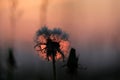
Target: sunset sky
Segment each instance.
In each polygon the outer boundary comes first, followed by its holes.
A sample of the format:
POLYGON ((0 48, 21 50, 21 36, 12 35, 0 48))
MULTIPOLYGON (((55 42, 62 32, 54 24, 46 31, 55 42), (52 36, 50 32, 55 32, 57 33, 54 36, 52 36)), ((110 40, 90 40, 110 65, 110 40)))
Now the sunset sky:
MULTIPOLYGON (((33 40, 36 30, 43 26, 43 25, 47 25, 50 28, 59 27, 68 33, 69 33, 71 46, 77 49, 78 54, 81 53, 81 57, 82 63, 87 63, 85 64, 91 67, 89 68, 95 69, 94 66, 95 66, 97 70, 97 67, 105 67, 108 65, 112 66, 118 64, 117 59, 118 61, 118 55, 116 50, 120 51, 120 0, 18 0, 18 3, 14 14, 15 24, 14 30, 10 23, 11 9, 11 1, 13 0, 0 0, 0 41, 1 46, 5 46, 4 44, 8 43, 7 47, 8 45, 9 47, 9 41, 11 41, 11 36, 13 36, 12 33, 14 33, 14 43, 16 54, 18 61, 19 65, 22 64, 26 64, 29 60, 26 59, 25 63, 22 58, 23 55, 27 56, 29 59, 31 58, 37 61, 35 56, 33 57, 32 53, 35 53, 33 48, 34 44, 33 40), (100 66, 102 64, 105 66, 100 66)), ((34 64, 38 64, 36 63, 31 63, 34 64)))
MULTIPOLYGON (((75 36, 76 35, 81 37, 82 39, 89 36, 94 36, 94 34, 103 35, 103 34, 107 36, 108 35, 113 33, 117 28, 119 18, 120 8, 119 3, 120 5, 120 1, 116 0, 102 0, 98 1, 94 0, 18 0, 17 8, 15 12, 16 24, 16 35, 19 35, 19 38, 24 37, 23 34, 27 36, 27 37, 24 38, 29 38, 37 28, 41 27, 41 26, 46 24, 47 25, 50 27, 61 27, 67 31, 73 36, 75 36), (69 30, 67 29, 70 28, 69 30), (19 15, 20 13, 20 17, 19 15), (22 34, 21 32, 22 30, 22 34), (74 33, 75 32, 77 33, 74 33)), ((10 1, 12 0, 1 0, 0 5, 0 13, 1 17, 0 21, 1 23, 1 27, 3 30, 4 32, 4 29, 8 30, 8 34, 9 33, 10 23, 10 14, 11 16, 10 9, 11 4, 10 1)))

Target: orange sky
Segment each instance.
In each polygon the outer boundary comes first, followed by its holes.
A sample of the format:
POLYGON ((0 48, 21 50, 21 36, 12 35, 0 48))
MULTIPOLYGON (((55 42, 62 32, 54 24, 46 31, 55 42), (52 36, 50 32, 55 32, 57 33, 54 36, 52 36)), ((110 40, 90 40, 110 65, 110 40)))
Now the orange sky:
MULTIPOLYGON (((120 5, 119 7, 120 1, 118 0, 98 0, 100 1, 92 0, 48 0, 49 2, 48 1, 47 13, 43 13, 46 12, 43 10, 41 10, 45 8, 41 8, 45 3, 47 0, 43 2, 43 0, 18 0, 19 3, 15 14, 16 16, 16 24, 15 35, 15 39, 19 41, 27 41, 31 42, 35 32, 39 27, 45 23, 50 27, 60 27, 67 31, 70 34, 72 42, 73 40, 76 42, 82 41, 86 43, 87 42, 89 42, 88 39, 92 41, 93 40, 100 38, 101 39, 111 39, 111 35, 113 34, 114 35, 115 34, 118 27, 115 25, 118 25, 120 17, 119 12, 120 14, 120 5), (22 14, 19 18, 18 16, 21 12, 22 14), (77 40, 76 38, 75 40, 76 36, 80 37, 77 40), (46 18, 46 19, 43 18, 47 17, 46 18)), ((7 33, 1 35, 9 38, 10 36, 11 30, 10 23, 9 18, 10 20, 10 2, 9 4, 8 0, 1 0, 1 4, 0 8, 1 16, 0 22, 1 24, 0 29, 1 27, 1 33, 3 33, 6 31, 7 33)))

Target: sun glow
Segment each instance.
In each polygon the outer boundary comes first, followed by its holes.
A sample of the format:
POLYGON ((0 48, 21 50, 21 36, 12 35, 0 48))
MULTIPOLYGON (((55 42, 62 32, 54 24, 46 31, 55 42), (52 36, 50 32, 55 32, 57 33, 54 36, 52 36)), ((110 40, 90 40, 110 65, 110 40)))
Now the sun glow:
MULTIPOLYGON (((41 36, 39 36, 37 41, 38 43, 42 43, 42 45, 38 45, 35 49, 40 57, 44 58, 42 59, 47 59, 47 55, 45 48, 46 48, 47 41, 46 36, 45 38, 42 34, 41 36), (40 49, 41 49, 41 50, 40 51, 40 49)), ((67 56, 68 54, 68 50, 69 52, 70 45, 69 41, 65 40, 60 40, 59 45, 60 45, 60 49, 64 54, 64 56, 67 56)), ((62 56, 57 50, 56 56, 55 54, 55 59, 58 60, 59 60, 63 57, 62 56)), ((50 61, 51 59, 52 61, 52 56, 51 56, 48 57, 50 61)), ((52 38, 53 40, 53 37, 52 38)))
POLYGON ((59 60, 63 58, 63 56, 66 57, 68 53, 70 47, 70 43, 68 39, 67 41, 67 35, 60 30, 62 29, 56 29, 56 28, 52 31, 45 27, 44 27, 40 30, 38 30, 36 35, 37 35, 35 42, 36 42, 35 49, 37 51, 38 55, 44 59, 47 59, 52 60, 53 58, 54 57, 56 58, 54 59, 59 60), (54 54, 54 56, 52 55, 54 54))

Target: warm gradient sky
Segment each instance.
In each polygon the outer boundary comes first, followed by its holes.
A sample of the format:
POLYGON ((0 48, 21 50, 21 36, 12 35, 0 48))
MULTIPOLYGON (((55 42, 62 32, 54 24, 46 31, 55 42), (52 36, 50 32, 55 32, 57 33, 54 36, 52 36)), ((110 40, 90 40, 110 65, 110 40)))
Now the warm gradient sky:
MULTIPOLYGON (((15 13, 16 17, 16 35, 19 35, 19 38, 23 37, 23 34, 27 36, 27 37, 24 38, 28 38, 33 34, 31 33, 42 25, 46 24, 50 27, 62 27, 74 36, 75 35, 79 36, 80 37, 85 40, 87 40, 83 38, 90 38, 87 36, 91 36, 95 34, 107 36, 112 34, 117 28, 118 23, 120 15, 119 16, 120 10, 120 5, 119 7, 120 1, 116 0, 98 0, 100 1, 92 0, 18 0, 19 3, 18 4, 17 9, 15 13), (17 15, 22 14, 19 16, 17 15), (48 3, 48 7, 47 5, 48 3), (69 27, 69 31, 68 29, 69 27), (77 33, 74 33, 75 32, 77 33), (24 34, 25 33, 27 34, 24 34)), ((1 18, 0 20, 2 29, 4 30, 5 29, 9 30, 10 26, 9 23, 10 15, 10 0, 1 0, 0 5, 0 12, 1 18)), ((9 31, 8 32, 9 34, 9 31)))
MULTIPOLYGON (((120 50, 120 22, 120 0, 18 0, 18 3, 15 14, 16 21, 16 25, 14 29, 14 36, 15 42, 14 42, 16 50, 19 53, 28 53, 30 52, 32 54, 33 50, 33 39, 35 31, 43 25, 45 24, 49 27, 51 28, 55 27, 59 27, 70 34, 70 36, 71 46, 76 47, 77 51, 81 53, 81 60, 85 63, 90 66, 97 66, 97 67, 102 64, 109 65, 117 64, 118 57, 117 55, 119 54, 115 54, 113 53, 117 51, 115 50, 120 50), (97 65, 96 64, 100 63, 101 61, 101 64, 97 65), (31 49, 32 51, 28 50, 31 49), (113 63, 110 62, 113 61, 113 63), (107 55, 109 54, 110 56, 107 55), (89 56, 92 55, 94 56, 89 56)), ((10 15, 11 15, 10 11, 10 7, 11 5, 10 0, 0 0, 0 39, 2 43, 2 44, 6 43, 10 40, 11 34, 13 31, 12 27, 10 25, 10 15)), ((21 61, 17 61, 22 64, 22 60, 23 60, 21 54, 18 54, 18 60, 21 60, 21 61)), ((28 58, 32 58, 32 56, 31 57, 28 58)), ((29 60, 25 61, 26 62, 29 60)))

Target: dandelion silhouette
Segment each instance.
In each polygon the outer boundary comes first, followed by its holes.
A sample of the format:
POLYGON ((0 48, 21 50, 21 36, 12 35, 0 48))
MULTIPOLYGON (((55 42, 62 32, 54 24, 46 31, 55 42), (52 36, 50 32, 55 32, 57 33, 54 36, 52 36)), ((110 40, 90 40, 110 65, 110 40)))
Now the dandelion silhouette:
POLYGON ((49 50, 52 51, 52 48, 51 50, 49 49, 51 48, 47 49, 50 45, 50 47, 55 49, 54 51, 56 51, 55 55, 55 59, 58 60, 62 59, 63 55, 66 56, 68 52, 70 44, 68 38, 68 34, 60 29, 61 28, 54 28, 53 30, 47 29, 49 28, 45 26, 41 28, 36 32, 35 39, 36 40, 34 40, 36 45, 34 46, 35 50, 39 53, 37 54, 44 59, 47 59, 52 60, 52 55, 48 56, 47 55, 47 50, 49 50), (52 43, 49 44, 49 43, 50 39, 52 43))
POLYGON ((53 65, 53 70, 54 80, 56 80, 56 68, 55 64, 56 60, 64 59, 62 60, 64 61, 65 56, 66 58, 69 49, 70 43, 69 45, 68 34, 63 31, 59 28, 54 28, 53 30, 47 29, 49 28, 45 26, 43 27, 37 31, 35 37, 35 41, 36 45, 34 47, 36 51, 37 51, 39 56, 46 60, 51 61, 52 61, 53 65))

